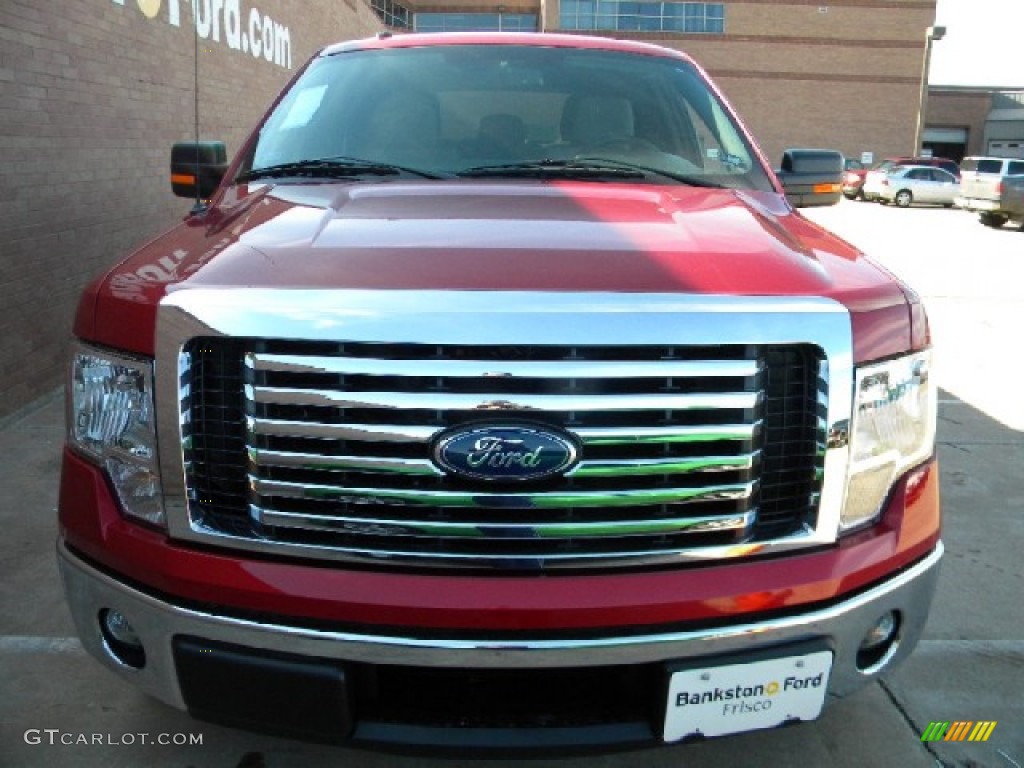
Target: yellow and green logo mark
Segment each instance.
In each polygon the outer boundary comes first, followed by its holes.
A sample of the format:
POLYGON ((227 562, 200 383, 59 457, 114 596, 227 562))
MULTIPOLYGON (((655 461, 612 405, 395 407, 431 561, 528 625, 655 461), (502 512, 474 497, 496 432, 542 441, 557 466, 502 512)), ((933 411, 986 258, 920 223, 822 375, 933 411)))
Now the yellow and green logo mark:
POLYGON ((983 742, 988 740, 997 724, 997 721, 932 721, 924 731, 921 737, 922 742, 951 741, 962 741, 983 742))

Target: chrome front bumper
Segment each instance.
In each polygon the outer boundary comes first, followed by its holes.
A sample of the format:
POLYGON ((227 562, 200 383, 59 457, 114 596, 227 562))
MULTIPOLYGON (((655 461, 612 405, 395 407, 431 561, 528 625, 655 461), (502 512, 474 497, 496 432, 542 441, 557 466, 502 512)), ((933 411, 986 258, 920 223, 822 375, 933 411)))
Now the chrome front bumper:
POLYGON ((82 644, 95 658, 151 695, 179 709, 186 709, 171 648, 175 637, 184 635, 266 651, 275 651, 341 661, 425 667, 502 668, 573 668, 675 661, 757 650, 812 639, 824 639, 835 651, 829 687, 831 697, 845 696, 872 680, 880 671, 909 654, 920 638, 937 582, 942 543, 921 561, 876 586, 840 602, 799 615, 709 629, 578 639, 425 639, 413 635, 377 635, 315 630, 281 623, 260 623, 184 608, 129 587, 83 561, 59 541, 58 558, 67 597, 82 644), (128 618, 144 645, 146 664, 138 670, 119 662, 101 635, 98 615, 103 609, 115 609, 128 618), (884 659, 867 673, 856 668, 857 649, 869 628, 887 611, 897 611, 901 619, 898 639, 884 659))

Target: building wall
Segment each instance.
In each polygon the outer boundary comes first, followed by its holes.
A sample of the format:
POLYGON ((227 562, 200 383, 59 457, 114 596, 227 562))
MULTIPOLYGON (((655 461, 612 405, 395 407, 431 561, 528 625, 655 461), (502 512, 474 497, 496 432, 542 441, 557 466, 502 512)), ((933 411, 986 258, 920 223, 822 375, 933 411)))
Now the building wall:
POLYGON ((1024 92, 1003 91, 994 93, 992 97, 992 109, 987 116, 984 145, 986 154, 1010 157, 1024 158, 1024 92))
POLYGON ((926 121, 927 127, 942 128, 965 128, 967 132, 966 155, 982 155, 986 153, 985 134, 986 119, 992 106, 992 93, 987 91, 962 91, 931 88, 929 92, 926 121))
POLYGON ((689 53, 709 72, 752 130, 771 161, 777 164, 785 147, 805 146, 834 148, 855 159, 869 151, 876 159, 913 152, 926 31, 935 19, 935 0, 734 0, 725 4, 725 35, 683 35, 664 33, 615 33, 635 39, 644 39, 689 53))
POLYGON ((301 0, 198 0, 198 25, 193 25, 189 0, 0 0, 0 303, 0 419, 54 387, 62 380, 71 321, 81 287, 135 244, 169 226, 189 210, 188 201, 171 196, 168 174, 170 144, 193 137, 195 67, 198 62, 201 136, 225 140, 232 154, 272 97, 314 51, 325 43, 370 34, 381 25, 362 0, 315 2, 301 0), (275 43, 267 61, 263 41, 275 43), (196 58, 196 31, 202 33, 196 58))

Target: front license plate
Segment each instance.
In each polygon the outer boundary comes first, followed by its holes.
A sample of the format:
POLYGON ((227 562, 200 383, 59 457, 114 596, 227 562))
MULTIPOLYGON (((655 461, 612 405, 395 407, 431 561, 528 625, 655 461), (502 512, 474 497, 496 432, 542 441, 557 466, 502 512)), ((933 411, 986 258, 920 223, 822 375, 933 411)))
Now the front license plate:
POLYGON ((774 727, 791 720, 813 720, 819 716, 824 703, 833 656, 830 651, 820 651, 802 655, 738 664, 681 670, 671 674, 663 737, 665 741, 677 741, 691 735, 710 737, 774 727))

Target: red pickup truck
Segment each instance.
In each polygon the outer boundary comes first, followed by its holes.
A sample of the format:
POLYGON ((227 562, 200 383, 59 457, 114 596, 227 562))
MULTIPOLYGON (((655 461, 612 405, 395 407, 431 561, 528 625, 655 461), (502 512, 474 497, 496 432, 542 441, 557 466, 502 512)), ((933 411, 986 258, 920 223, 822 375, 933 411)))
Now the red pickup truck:
POLYGON ((928 324, 919 297, 855 249, 802 217, 794 207, 838 202, 842 157, 823 150, 789 150, 775 173, 720 93, 686 55, 651 45, 577 36, 480 34, 384 36, 332 46, 313 56, 228 166, 222 143, 191 142, 172 151, 174 188, 201 201, 180 225, 139 248, 88 287, 78 310, 68 388, 69 430, 61 478, 59 560, 67 597, 84 647, 105 665, 148 693, 201 719, 304 739, 408 749, 499 750, 598 749, 718 736, 816 719, 826 701, 858 690, 910 653, 922 632, 942 556, 928 324))

